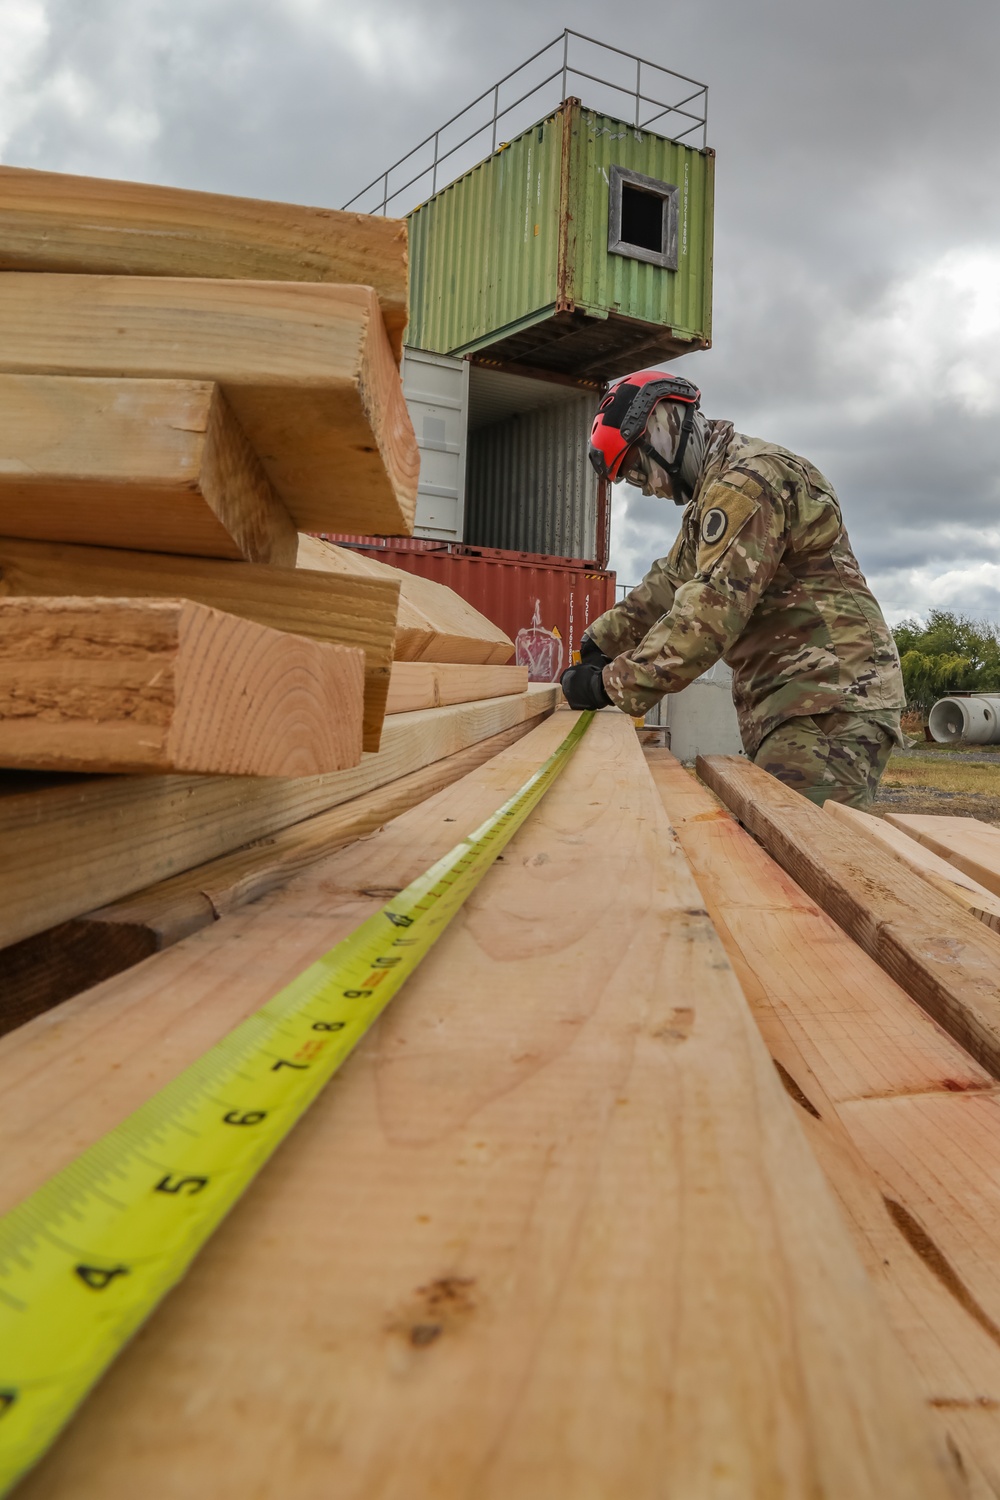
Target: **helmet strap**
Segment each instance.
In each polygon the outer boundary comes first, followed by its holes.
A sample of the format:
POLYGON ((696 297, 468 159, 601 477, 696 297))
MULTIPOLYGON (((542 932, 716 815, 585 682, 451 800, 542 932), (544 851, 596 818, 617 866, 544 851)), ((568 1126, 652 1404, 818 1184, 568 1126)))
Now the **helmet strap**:
POLYGON ((648 458, 657 463, 680 488, 680 473, 690 436, 694 426, 695 406, 691 403, 686 409, 675 455, 672 461, 665 460, 648 440, 643 442, 642 450, 648 458))

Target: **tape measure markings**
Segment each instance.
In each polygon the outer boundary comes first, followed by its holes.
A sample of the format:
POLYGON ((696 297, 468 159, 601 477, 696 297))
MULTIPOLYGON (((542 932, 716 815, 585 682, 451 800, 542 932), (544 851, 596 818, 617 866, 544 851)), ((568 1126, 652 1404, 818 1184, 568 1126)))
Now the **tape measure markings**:
POLYGON ((94 1383, 191 1263, 195 1255, 427 953, 567 763, 594 715, 585 712, 550 757, 497 812, 147 1101, 0 1220, 0 1494, 6 1494, 50 1445, 94 1383))

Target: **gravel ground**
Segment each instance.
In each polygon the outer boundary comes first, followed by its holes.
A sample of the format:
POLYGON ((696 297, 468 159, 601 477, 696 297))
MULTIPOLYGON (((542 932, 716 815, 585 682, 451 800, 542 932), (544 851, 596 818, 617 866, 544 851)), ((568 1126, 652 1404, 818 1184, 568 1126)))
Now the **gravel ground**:
POLYGON ((908 749, 897 749, 892 753, 901 757, 931 761, 947 760, 952 761, 959 761, 965 764, 1000 765, 1000 747, 971 747, 966 750, 953 750, 935 749, 919 745, 908 749))

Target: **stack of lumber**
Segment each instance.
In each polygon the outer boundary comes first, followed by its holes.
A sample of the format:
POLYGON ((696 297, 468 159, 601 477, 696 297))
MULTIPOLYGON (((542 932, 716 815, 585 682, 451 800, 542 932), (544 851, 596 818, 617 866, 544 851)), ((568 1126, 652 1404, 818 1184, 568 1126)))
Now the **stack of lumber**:
POLYGON ((9 1026, 165 944, 293 870, 407 807, 488 754, 477 746, 520 732, 554 707, 554 691, 531 691, 506 636, 446 587, 355 558, 305 534, 310 528, 408 534, 413 520, 419 459, 398 372, 407 297, 406 227, 394 220, 0 167, 0 810, 9 898, 0 917, 0 1026, 9 1026), (141 938, 119 941, 137 926, 102 909, 149 889, 141 938), (187 895, 160 886, 253 844, 240 866, 189 874, 187 895))
MULTIPOLYGON (((962 882, 935 883, 854 815, 824 813, 741 759, 701 761, 701 782, 663 750, 642 751, 630 721, 611 711, 597 715, 570 763, 416 973, 20 1491, 29 1500, 127 1500, 140 1493, 303 1500, 323 1494, 437 1497, 549 1496, 926 1500, 1000 1494, 1000 936, 966 906, 962 882)), ((75 832, 114 826, 120 860, 149 861, 174 824, 147 784, 193 803, 184 833, 209 854, 243 818, 273 829, 270 840, 63 923, 73 940, 146 956, 0 1039, 1 1213, 127 1115, 505 803, 564 738, 575 716, 546 716, 553 690, 535 686, 525 698, 537 712, 483 740, 484 719, 519 697, 392 716, 384 749, 356 770, 298 783, 207 778, 91 778, 22 787, 8 805, 40 880, 75 832), (442 760, 443 735, 461 713, 480 737, 442 760), (316 816, 287 828, 281 798, 306 790, 316 816), (380 788, 359 783, 398 739, 392 771, 380 788), (255 808, 232 796, 237 784, 253 789, 255 808), (414 766, 411 724, 426 740, 414 766), (43 802, 53 839, 37 836, 43 802)), ((17 932, 31 904, 11 873, 0 906, 17 932)), ((97 850, 70 879, 115 878, 97 850)))
MULTIPOLYGON (((888 1304, 919 1294, 928 1324, 911 1341, 955 1334, 965 1314, 887 1213, 874 1180, 876 1148, 852 1147, 859 1179, 846 1216, 803 1128, 817 1123, 779 1078, 626 718, 599 714, 569 765, 396 1001, 207 1245, 190 1272, 119 1359, 20 1492, 28 1500, 129 1500, 137 1494, 300 1500, 327 1494, 351 1496, 688 1499, 943 1500, 963 1493, 974 1450, 951 1434, 996 1420, 975 1402, 998 1351, 973 1319, 951 1367, 932 1404, 888 1304), (894 1264, 883 1276, 849 1214, 874 1210, 885 1221, 871 1229, 894 1264)), ((0 1207, 14 1203, 163 1084, 501 805, 560 742, 572 719, 561 713, 366 841, 324 859, 284 887, 0 1041, 0 1207)), ((906 1083, 946 1068, 975 1088, 982 1073, 935 1029, 936 1055, 912 1048, 906 1083)), ((845 1020, 839 1102, 864 1091, 863 1059, 845 1020)), ((856 1135, 876 1127, 881 1103, 864 1101, 856 1135)), ((886 981, 883 1013, 911 1004, 886 981)), ((849 1150, 832 1109, 827 1130, 836 1152, 849 1150)))
POLYGON ((362 745, 376 750, 387 691, 397 593, 386 578, 362 590, 358 581, 296 578, 299 531, 336 526, 411 531, 419 461, 384 309, 397 336, 407 283, 405 230, 392 221, 4 168, 0 174, 0 534, 13 552, 3 562, 4 599, 0 605, 0 764, 9 768, 95 771, 158 770, 294 775, 339 771, 359 762, 362 745), (341 620, 297 639, 295 609, 341 620), (244 589, 262 601, 251 623, 235 604, 244 589), (229 735, 203 720, 206 694, 229 735))

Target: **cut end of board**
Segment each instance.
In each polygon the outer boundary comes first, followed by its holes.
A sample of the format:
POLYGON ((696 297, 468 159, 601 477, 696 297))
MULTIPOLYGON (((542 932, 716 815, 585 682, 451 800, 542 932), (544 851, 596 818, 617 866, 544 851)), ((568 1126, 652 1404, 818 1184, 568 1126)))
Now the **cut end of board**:
POLYGON ((13 538, 121 548, 294 566, 297 544, 296 527, 217 385, 204 381, 0 374, 0 533, 13 538))
POLYGON ((16 769, 73 772, 188 772, 296 778, 341 770, 359 764, 362 744, 364 653, 360 649, 320 643, 279 632, 186 600, 54 598, 0 600, 0 765, 16 769))

